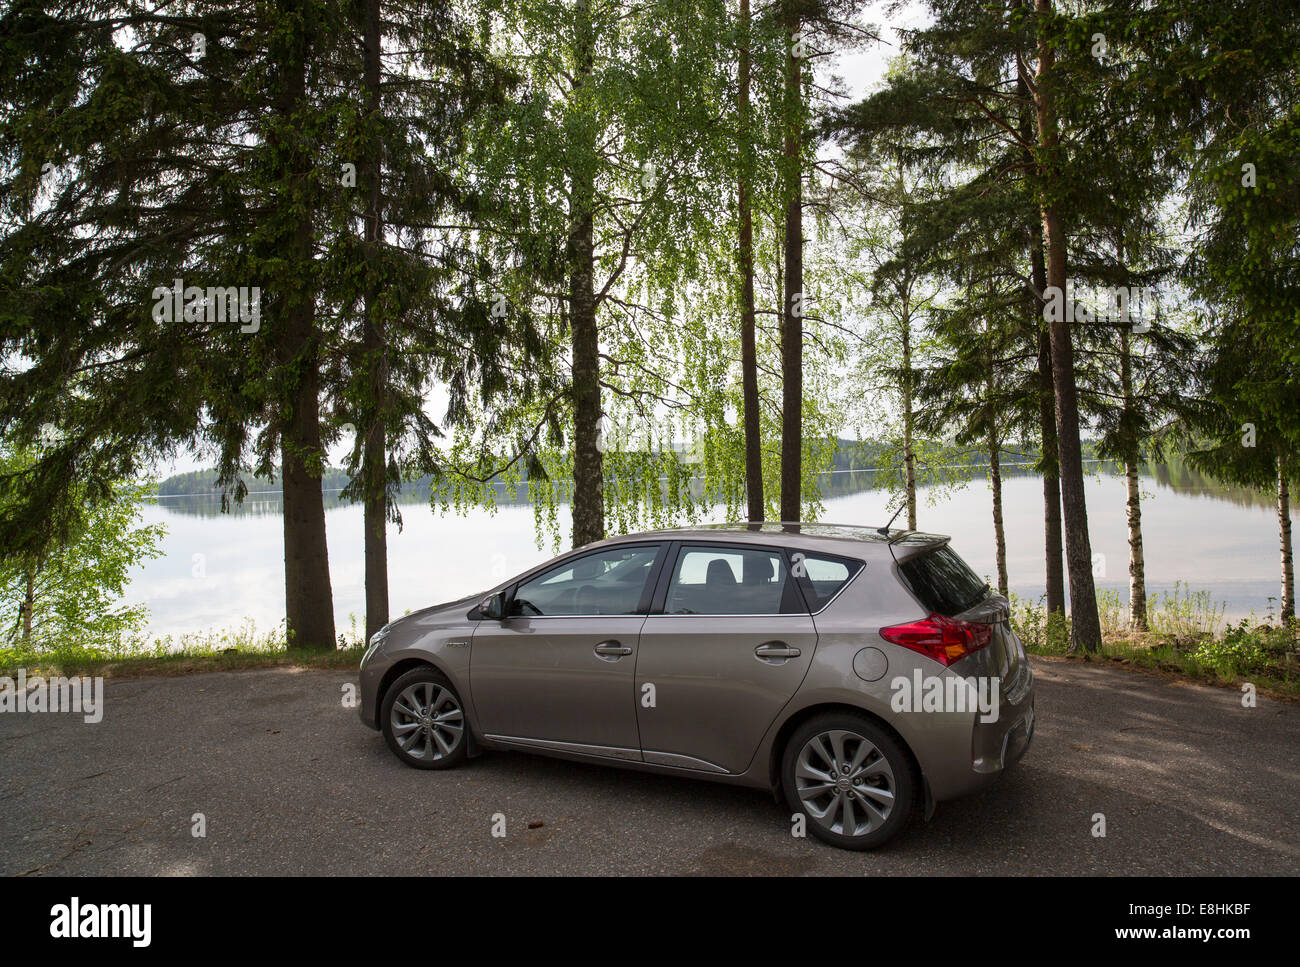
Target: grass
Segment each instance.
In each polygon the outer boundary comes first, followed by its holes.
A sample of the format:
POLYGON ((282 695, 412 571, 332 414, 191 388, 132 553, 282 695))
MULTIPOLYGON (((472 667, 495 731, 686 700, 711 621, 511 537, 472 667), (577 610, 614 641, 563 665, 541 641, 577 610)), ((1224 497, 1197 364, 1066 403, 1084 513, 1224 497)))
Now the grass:
POLYGON ((1248 682, 1260 690, 1291 700, 1300 700, 1300 626, 1275 624, 1270 620, 1244 619, 1234 625, 1223 623, 1224 607, 1213 602, 1208 592, 1194 592, 1178 583, 1173 592, 1166 592, 1149 603, 1148 632, 1131 629, 1116 592, 1104 591, 1097 594, 1103 641, 1100 654, 1084 655, 1071 651, 1069 618, 1059 614, 1047 615, 1041 603, 1012 597, 1012 621, 1030 654, 1110 662, 1218 686, 1239 687, 1248 682))
POLYGON ((208 671, 225 671, 286 666, 312 668, 356 668, 365 649, 352 616, 350 630, 340 635, 336 649, 318 650, 288 647, 283 624, 273 631, 260 633, 250 618, 236 628, 156 638, 150 642, 134 640, 105 646, 63 642, 47 648, 0 647, 0 675, 13 677, 21 667, 28 676, 41 675, 132 677, 147 675, 182 675, 208 671))

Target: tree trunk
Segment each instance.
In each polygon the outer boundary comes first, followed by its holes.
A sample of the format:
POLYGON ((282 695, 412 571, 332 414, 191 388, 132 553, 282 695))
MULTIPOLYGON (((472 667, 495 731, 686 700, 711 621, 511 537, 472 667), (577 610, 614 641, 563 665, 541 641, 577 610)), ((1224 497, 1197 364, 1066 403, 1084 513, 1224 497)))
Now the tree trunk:
POLYGON ((739 268, 741 275, 740 307, 741 321, 741 354, 746 493, 748 521, 757 522, 764 520, 764 502, 760 418, 755 337, 756 321, 755 311, 753 229, 751 202, 752 164, 750 102, 751 63, 750 42, 750 0, 740 0, 741 36, 738 103, 740 138, 740 174, 738 188, 739 226, 739 268))
MULTIPOLYGON (((1061 496, 1053 371, 1050 333, 1042 318, 1042 304, 1040 300, 1036 303, 1035 325, 1038 331, 1038 360, 1039 417, 1041 426, 1042 478, 1044 501, 1046 603, 1047 613, 1065 613, 1064 569, 1063 562, 1064 554, 1061 509, 1061 496)), ((1040 293, 1046 289, 1047 277, 1043 250, 1041 221, 1033 225, 1031 248, 1031 271, 1034 284, 1040 293)))
POLYGON ((987 375, 985 384, 987 437, 990 466, 989 472, 992 498, 992 509, 995 543, 995 558, 999 593, 1006 597, 1008 591, 1008 583, 1006 561, 1006 543, 1003 512, 1000 455, 1000 435, 998 431, 995 391, 995 373, 993 355, 990 349, 985 366, 987 375))
POLYGON ((33 628, 35 599, 35 587, 37 575, 36 568, 29 565, 24 574, 24 597, 19 606, 19 617, 21 628, 21 640, 24 646, 30 646, 33 628))
POLYGON ((593 288, 594 259, 592 217, 589 210, 584 214, 576 214, 571 242, 573 246, 571 269, 570 316, 573 361, 574 425, 574 488, 572 502, 574 547, 578 547, 604 538, 603 455, 599 446, 602 412, 599 372, 598 337, 593 288))
MULTIPOLYGON (((282 142, 282 155, 288 188, 284 204, 297 213, 284 250, 296 284, 286 285, 281 304, 280 362, 286 373, 280 432, 284 517, 285 590, 287 631, 291 647, 326 650, 336 647, 321 475, 323 463, 319 418, 319 334, 315 324, 314 239, 310 183, 313 161, 308 145, 296 136, 282 142)), ((283 87, 278 105, 283 121, 292 127, 300 123, 307 109, 305 89, 309 40, 301 31, 287 42, 283 64, 283 87)))
MULTIPOLYGON (((1130 593, 1129 622, 1132 629, 1144 632, 1148 630, 1148 619, 1144 572, 1144 555, 1141 522, 1141 507, 1138 468, 1139 451, 1136 439, 1125 441, 1124 463, 1127 493, 1126 507, 1128 528, 1130 593)), ((1123 417, 1122 422, 1127 425, 1134 405, 1128 328, 1119 329, 1123 417)))
MULTIPOLYGON (((1032 286, 1035 291, 1030 293, 1031 323, 1037 334, 1037 353, 1045 548, 1045 599, 1048 614, 1065 612, 1061 499, 1050 335, 1042 316, 1042 296, 1048 284, 1043 247, 1043 227, 1040 217, 1030 223, 1030 266, 1032 286)), ((1021 110, 1019 121, 1020 134, 1024 144, 1032 143, 1034 121, 1030 110, 1021 110)), ((1018 95, 1027 102, 1032 99, 1023 58, 1018 60, 1017 77, 1018 95)), ((1026 148, 1025 162, 1033 164, 1033 151, 1026 148)), ((1022 0, 1013 0, 1012 9, 1020 8, 1022 0)))
MULTIPOLYGON (((1083 476, 1077 396, 1069 321, 1063 317, 1049 323, 1067 564, 1069 576, 1072 649, 1093 652, 1101 647, 1101 632, 1093 575, 1083 476)), ((1048 285, 1064 293, 1067 287, 1066 266, 1066 241, 1063 222, 1057 203, 1051 199, 1055 169, 1060 164, 1057 125, 1052 89, 1054 56, 1046 30, 1040 24, 1038 44, 1039 57, 1035 96, 1039 141, 1047 182, 1039 188, 1043 201, 1041 206, 1048 285)), ((1036 0, 1036 12, 1044 19, 1052 14, 1051 0, 1036 0)))
POLYGON ((902 321, 902 364, 904 373, 902 389, 903 408, 905 494, 907 513, 908 529, 914 532, 917 528, 916 489, 915 470, 913 396, 911 370, 910 316, 905 306, 902 321))
MULTIPOLYGON (((369 393, 372 418, 366 432, 363 455, 364 555, 366 607, 365 632, 367 641, 389 621, 386 527, 387 516, 385 400, 387 377, 384 324, 379 307, 378 265, 382 243, 382 140, 376 135, 368 147, 365 169, 367 200, 365 234, 369 277, 364 296, 363 364, 369 376, 369 393)), ((380 115, 381 35, 381 0, 366 0, 364 34, 364 79, 370 123, 377 124, 380 115)))
POLYGON ((785 283, 781 333, 782 377, 783 383, 780 511, 783 522, 800 521, 802 513, 801 485, 802 471, 802 406, 803 386, 802 357, 803 273, 802 250, 802 74, 800 58, 795 56, 793 35, 799 30, 800 22, 795 5, 787 0, 783 14, 786 38, 785 108, 787 112, 783 149, 786 189, 784 272, 785 283))
MULTIPOLYGON (((569 241, 570 277, 570 311, 574 420, 573 543, 576 548, 605 537, 603 485, 603 455, 600 447, 602 410, 599 376, 599 346, 594 287, 594 248, 593 209, 595 192, 594 173, 589 160, 585 160, 573 174, 571 192, 571 233, 569 241)), ((577 7, 577 38, 575 91, 580 90, 592 73, 595 53, 588 0, 579 0, 577 7)))
POLYGON ((295 394, 294 411, 282 430, 281 449, 283 472, 286 618, 290 645, 296 648, 327 650, 336 647, 321 476, 318 468, 321 455, 317 374, 314 360, 311 371, 302 373, 299 391, 295 394))
POLYGON ((1144 556, 1141 525, 1140 488, 1136 459, 1125 458, 1125 469, 1127 496, 1128 537, 1130 550, 1129 573, 1130 585, 1129 622, 1133 629, 1144 632, 1148 630, 1148 617, 1144 575, 1144 556))
POLYGON ((1281 618, 1284 623, 1292 623, 1295 618, 1295 590, 1288 481, 1283 460, 1278 458, 1278 513, 1281 559, 1281 618))
MULTIPOLYGON (((1098 650, 1101 643, 1099 617, 1092 571, 1092 555, 1088 530, 1076 388, 1074 377, 1071 338, 1067 322, 1053 322, 1050 327, 1061 489, 1066 557, 1068 571, 1072 636, 1072 648, 1090 652, 1098 650)), ((1060 220, 1052 205, 1044 210, 1044 222, 1047 241, 1049 284, 1065 288, 1065 249, 1060 220)))
POLYGON ((1004 596, 1008 595, 1009 584, 1007 572, 1006 547, 1002 499, 1002 484, 1000 464, 1000 438, 990 422, 989 445, 990 467, 990 477, 993 505, 992 509, 995 538, 995 550, 998 586, 999 593, 1004 596))

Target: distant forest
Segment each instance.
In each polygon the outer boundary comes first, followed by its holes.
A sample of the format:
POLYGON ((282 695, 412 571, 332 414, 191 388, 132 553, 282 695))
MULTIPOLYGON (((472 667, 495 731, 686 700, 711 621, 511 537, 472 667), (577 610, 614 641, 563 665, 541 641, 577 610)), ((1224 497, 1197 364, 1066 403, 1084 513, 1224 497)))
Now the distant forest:
MULTIPOLYGON (((839 439, 830 467, 831 472, 871 471, 894 466, 888 456, 897 450, 883 441, 839 439)), ((199 470, 171 475, 159 483, 157 496, 168 497, 214 495, 220 493, 216 470, 199 470)), ((1003 467, 1012 468, 1019 464, 1036 462, 1040 456, 1037 446, 1001 451, 1003 467)), ((326 467, 322 477, 323 492, 341 491, 352 479, 344 468, 326 467)), ((269 495, 282 493, 280 480, 250 476, 244 478, 250 495, 262 494, 269 495)), ((973 468, 986 468, 989 464, 989 453, 982 448, 974 447, 960 451, 960 462, 973 468)), ((404 493, 406 497, 427 499, 432 481, 429 476, 405 482, 404 493)), ((1084 459, 1096 458, 1095 447, 1092 441, 1084 440, 1082 446, 1084 459)), ((828 496, 839 488, 824 488, 824 496, 828 496)))

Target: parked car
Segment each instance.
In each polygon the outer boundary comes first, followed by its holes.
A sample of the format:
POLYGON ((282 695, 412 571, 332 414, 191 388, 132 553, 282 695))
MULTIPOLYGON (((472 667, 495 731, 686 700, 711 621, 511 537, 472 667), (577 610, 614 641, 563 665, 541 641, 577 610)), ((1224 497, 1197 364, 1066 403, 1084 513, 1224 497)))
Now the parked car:
POLYGON ((941 535, 830 524, 713 525, 622 536, 581 547, 511 579, 488 592, 413 613, 390 623, 373 637, 361 663, 361 719, 383 735, 400 761, 423 770, 455 767, 486 749, 515 750, 774 790, 792 809, 792 827, 849 850, 876 847, 897 834, 915 811, 930 816, 936 803, 976 791, 994 781, 1025 752, 1034 731, 1034 681, 1022 644, 1009 626, 1009 604, 974 573, 941 535))

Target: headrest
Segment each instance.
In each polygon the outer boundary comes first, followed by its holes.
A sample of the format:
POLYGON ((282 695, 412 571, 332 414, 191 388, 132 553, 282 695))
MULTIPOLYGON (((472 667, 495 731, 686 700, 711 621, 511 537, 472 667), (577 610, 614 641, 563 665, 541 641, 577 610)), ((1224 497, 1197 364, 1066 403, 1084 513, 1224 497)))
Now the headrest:
POLYGON ((706 573, 706 585, 711 586, 729 586, 737 584, 734 573, 726 560, 720 558, 716 558, 709 561, 706 573))

